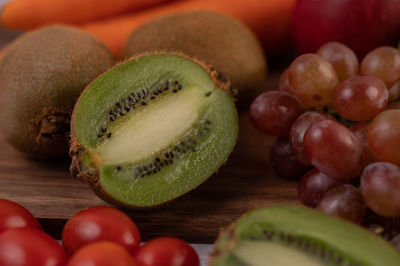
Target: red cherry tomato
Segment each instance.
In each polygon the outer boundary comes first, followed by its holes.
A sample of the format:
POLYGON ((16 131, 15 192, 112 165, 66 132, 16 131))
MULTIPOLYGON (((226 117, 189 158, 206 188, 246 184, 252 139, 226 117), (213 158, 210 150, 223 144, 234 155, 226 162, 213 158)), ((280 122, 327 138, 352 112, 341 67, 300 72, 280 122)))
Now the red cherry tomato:
POLYGON ((35 265, 58 266, 64 266, 67 262, 67 255, 64 249, 60 246, 58 242, 43 232, 32 228, 25 227, 23 228, 15 228, 9 229, 1 234, 0 235, 0 265, 5 266, 31 266, 35 265))
POLYGON ((177 238, 169 237, 159 237, 151 240, 147 242, 134 254, 134 257, 140 266, 199 266, 199 258, 195 250, 189 245, 184 241, 177 238))
POLYGON ((42 230, 41 226, 34 216, 24 207, 14 202, 4 199, 0 199, 0 235, 4 231, 11 228, 24 227, 29 227, 37 229, 42 230))
POLYGON ((76 251, 69 261, 67 266, 83 266, 87 265, 94 266, 136 266, 137 264, 128 252, 125 247, 110 241, 99 241, 87 245, 76 251))
POLYGON ((95 206, 82 210, 73 216, 66 224, 62 232, 62 243, 69 253, 73 253, 81 247, 92 242, 105 240, 118 243, 125 247, 131 254, 139 247, 141 240, 139 230, 133 221, 124 213, 112 207, 100 206, 95 206))

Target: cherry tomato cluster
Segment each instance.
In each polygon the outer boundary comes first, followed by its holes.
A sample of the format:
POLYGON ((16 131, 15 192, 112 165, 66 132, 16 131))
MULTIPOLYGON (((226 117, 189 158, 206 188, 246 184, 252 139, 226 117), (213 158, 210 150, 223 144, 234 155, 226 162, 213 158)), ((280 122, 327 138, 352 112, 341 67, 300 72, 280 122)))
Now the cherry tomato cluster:
POLYGON ((298 194, 302 203, 326 213, 343 218, 355 223, 368 223, 370 210, 394 224, 399 223, 387 239, 400 239, 400 222, 400 156, 400 53, 396 48, 387 46, 378 47, 370 52, 359 62, 357 56, 349 47, 337 42, 330 42, 321 46, 316 53, 304 54, 295 59, 280 77, 279 90, 265 92, 258 96, 250 106, 250 117, 253 124, 259 131, 268 135, 278 136, 271 149, 271 165, 281 177, 299 179, 298 194))
POLYGON ((62 232, 62 246, 54 239, 45 233, 39 222, 26 208, 12 201, 0 199, 0 266, 24 266, 41 265, 64 266, 80 266, 84 265, 101 266, 199 266, 199 258, 195 250, 183 240, 172 237, 161 237, 153 239, 141 245, 140 233, 134 222, 124 213, 114 208, 106 206, 100 206, 90 207, 75 214, 66 224, 62 232))

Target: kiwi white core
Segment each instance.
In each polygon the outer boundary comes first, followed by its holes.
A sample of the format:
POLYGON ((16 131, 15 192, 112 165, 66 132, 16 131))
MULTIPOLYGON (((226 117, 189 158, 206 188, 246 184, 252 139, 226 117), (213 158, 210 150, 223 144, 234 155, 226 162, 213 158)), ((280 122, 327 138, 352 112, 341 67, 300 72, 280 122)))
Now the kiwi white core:
POLYGON ((255 266, 263 266, 267 265, 284 266, 290 265, 305 266, 321 266, 325 265, 325 264, 306 254, 278 243, 263 241, 241 241, 239 245, 233 251, 235 256, 242 261, 248 265, 255 266))
POLYGON ((144 106, 133 115, 126 123, 122 123, 120 127, 116 128, 112 133, 112 137, 96 150, 105 164, 117 164, 127 162, 135 162, 152 156, 164 148, 172 144, 189 130, 197 120, 201 103, 201 97, 195 97, 196 90, 191 90, 188 92, 183 92, 175 94, 167 95, 161 99, 158 103, 154 104, 150 102, 148 106, 144 106))

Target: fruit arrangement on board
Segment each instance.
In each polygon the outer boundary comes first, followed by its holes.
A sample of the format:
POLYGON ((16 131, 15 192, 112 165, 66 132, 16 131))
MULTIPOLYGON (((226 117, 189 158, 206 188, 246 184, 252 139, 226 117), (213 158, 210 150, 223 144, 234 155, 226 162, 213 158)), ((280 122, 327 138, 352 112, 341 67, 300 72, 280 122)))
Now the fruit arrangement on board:
MULTIPOLYGON (((128 209, 155 209, 181 197, 201 185, 226 163, 239 137, 239 113, 248 115, 254 128, 266 135, 276 137, 270 149, 269 163, 279 177, 298 182, 298 206, 279 205, 251 210, 221 231, 209 260, 209 265, 347 265, 400 266, 400 52, 395 46, 400 39, 400 2, 396 0, 272 0, 155 0, 149 1, 99 0, 95 1, 11 0, 1 8, 0 23, 6 28, 27 31, 0 51, 0 131, 2 138, 28 158, 50 164, 55 160, 70 161, 70 174, 88 185, 98 197, 115 206, 128 209), (267 69, 281 72, 277 90, 262 91, 268 81, 267 69), (298 56, 287 66, 285 62, 294 55, 298 56), (273 62, 267 67, 267 56, 273 62)), ((62 229, 61 245, 43 231, 42 226, 26 208, 10 200, 0 199, 0 266, 47 265, 199 266, 200 262, 196 251, 183 240, 173 237, 158 237, 141 244, 141 235, 134 221, 122 211, 111 206, 89 206, 72 216, 62 229)))

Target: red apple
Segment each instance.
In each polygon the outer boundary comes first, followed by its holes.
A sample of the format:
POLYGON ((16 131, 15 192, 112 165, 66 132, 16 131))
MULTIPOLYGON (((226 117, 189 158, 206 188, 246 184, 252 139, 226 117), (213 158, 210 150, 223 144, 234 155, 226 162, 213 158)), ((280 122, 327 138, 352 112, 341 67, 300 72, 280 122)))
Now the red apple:
POLYGON ((330 41, 336 41, 344 43, 354 50, 360 59, 369 51, 381 45, 396 45, 400 38, 400 0, 298 0, 295 8, 293 20, 293 32, 295 41, 299 52, 304 53, 314 52, 324 43, 330 41))

